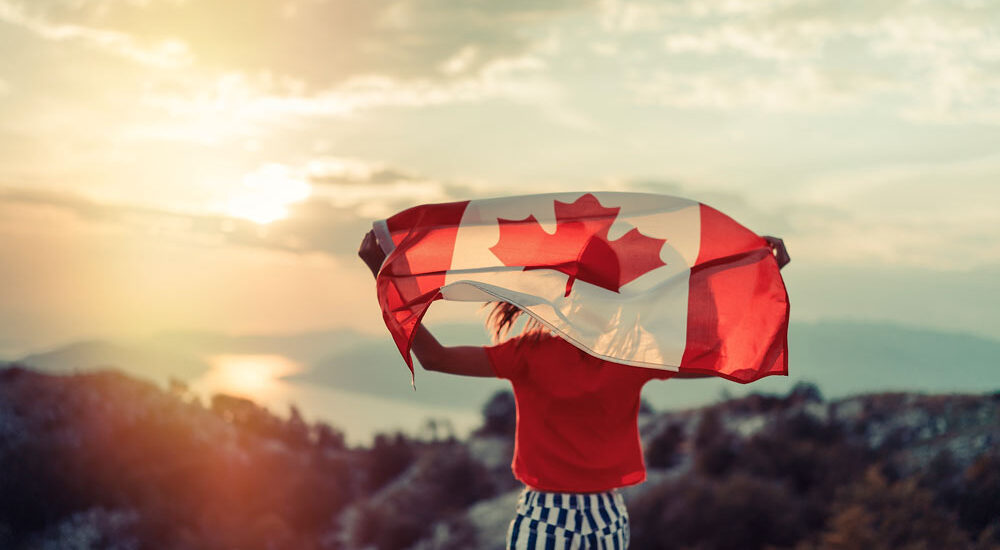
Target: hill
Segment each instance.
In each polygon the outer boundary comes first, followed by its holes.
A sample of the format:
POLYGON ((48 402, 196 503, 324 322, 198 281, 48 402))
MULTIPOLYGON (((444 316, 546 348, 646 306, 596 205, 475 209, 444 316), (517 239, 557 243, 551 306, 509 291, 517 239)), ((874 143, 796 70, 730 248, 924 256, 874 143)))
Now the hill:
POLYGON ((31 366, 36 369, 57 374, 65 374, 111 368, 115 368, 125 370, 134 376, 157 381, 167 381, 164 372, 177 379, 190 379, 198 376, 208 369, 208 365, 195 354, 176 351, 172 348, 161 346, 116 343, 95 340, 74 343, 51 350, 22 357, 17 363, 31 366))
MULTIPOLYGON (((499 549, 518 491, 508 467, 512 449, 513 406, 509 393, 497 393, 483 409, 484 425, 473 437, 461 441, 431 428, 420 440, 400 434, 382 434, 368 447, 347 447, 338 428, 322 423, 306 424, 295 409, 284 419, 245 399, 217 395, 204 405, 178 384, 167 389, 112 371, 56 376, 10 366, 0 373, 0 547, 17 550, 59 548, 311 549, 499 549)), ((813 386, 801 385, 784 395, 754 394, 704 407, 640 416, 650 480, 625 491, 632 520, 632 548, 788 548, 1000 548, 1000 395, 871 394, 826 401, 813 386)))
MULTIPOLYGON (((793 322, 789 331, 790 377, 771 377, 743 387, 723 380, 692 380, 681 383, 649 384, 643 396, 659 409, 676 410, 713 403, 723 394, 736 397, 755 392, 786 393, 802 380, 815 384, 827 397, 838 398, 863 392, 898 391, 929 392, 975 392, 1000 389, 1000 342, 973 335, 884 323, 852 321, 793 322)), ((497 390, 506 387, 502 381, 470 381, 427 371, 416 372, 417 391, 413 391, 406 368, 388 335, 374 336, 345 330, 278 335, 229 335, 209 332, 165 333, 145 341, 120 343, 108 342, 78 343, 19 359, 19 363, 50 372, 63 373, 112 366, 161 384, 171 377, 190 382, 205 371, 207 357, 223 354, 277 354, 301 363, 303 371, 288 377, 289 381, 330 387, 380 397, 465 410, 474 409, 497 390)), ((481 325, 444 324, 434 329, 444 344, 484 344, 488 342, 481 325)))

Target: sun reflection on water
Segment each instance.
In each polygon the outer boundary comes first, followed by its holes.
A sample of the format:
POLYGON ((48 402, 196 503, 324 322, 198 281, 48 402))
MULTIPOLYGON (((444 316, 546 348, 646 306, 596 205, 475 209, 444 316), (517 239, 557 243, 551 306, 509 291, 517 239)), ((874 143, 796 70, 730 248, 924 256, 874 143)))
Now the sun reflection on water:
POLYGON ((375 433, 390 433, 401 430, 414 435, 426 424, 428 418, 445 419, 453 426, 457 434, 463 437, 479 425, 481 418, 476 409, 463 410, 395 399, 286 378, 309 370, 306 366, 279 354, 220 354, 204 357, 210 369, 189 384, 189 389, 207 403, 213 395, 224 394, 246 398, 282 417, 286 417, 290 406, 295 405, 308 421, 322 420, 345 432, 348 443, 352 445, 370 445, 375 433))
POLYGON ((302 371, 302 367, 297 363, 281 355, 247 354, 226 354, 212 356, 207 359, 212 368, 193 384, 195 390, 208 394, 221 393, 261 400, 265 400, 281 390, 282 378, 302 371))

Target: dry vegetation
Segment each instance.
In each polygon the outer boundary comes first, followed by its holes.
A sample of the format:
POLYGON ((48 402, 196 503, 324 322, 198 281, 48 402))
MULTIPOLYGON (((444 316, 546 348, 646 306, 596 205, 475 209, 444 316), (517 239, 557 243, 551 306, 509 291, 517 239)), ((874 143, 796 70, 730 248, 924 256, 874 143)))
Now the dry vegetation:
MULTIPOLYGON (((167 390, 111 372, 55 377, 12 366, 0 371, 0 549, 286 549, 415 548, 419 549, 498 548, 497 527, 484 526, 482 517, 506 518, 506 509, 490 514, 490 507, 507 506, 516 484, 508 470, 513 424, 513 404, 509 394, 499 394, 484 406, 484 426, 467 442, 448 437, 416 439, 398 434, 379 435, 370 447, 348 448, 335 426, 306 423, 294 409, 283 419, 247 400, 220 395, 204 406, 179 384, 167 390)), ((826 403, 813 387, 802 385, 786 396, 754 395, 695 410, 669 414, 643 413, 641 423, 651 480, 626 492, 632 517, 632 548, 725 549, 1000 548, 1000 399, 997 395, 967 396, 870 395, 826 403)))

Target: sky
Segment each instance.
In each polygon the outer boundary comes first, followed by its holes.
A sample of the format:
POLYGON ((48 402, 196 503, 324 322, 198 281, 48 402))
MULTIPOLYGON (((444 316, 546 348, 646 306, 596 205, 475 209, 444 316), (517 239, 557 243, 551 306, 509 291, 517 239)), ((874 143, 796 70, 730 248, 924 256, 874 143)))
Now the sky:
MULTIPOLYGON (((616 190, 676 194, 711 204, 758 233, 784 237, 793 260, 784 271, 795 323, 831 319, 873 320, 1000 338, 1000 4, 983 0, 458 1, 454 0, 0 0, 0 359, 82 339, 142 336, 169 329, 268 334, 343 328, 384 335, 369 272, 354 255, 371 222, 414 204, 533 192, 616 190)), ((437 321, 464 319, 467 311, 442 308, 437 321)))

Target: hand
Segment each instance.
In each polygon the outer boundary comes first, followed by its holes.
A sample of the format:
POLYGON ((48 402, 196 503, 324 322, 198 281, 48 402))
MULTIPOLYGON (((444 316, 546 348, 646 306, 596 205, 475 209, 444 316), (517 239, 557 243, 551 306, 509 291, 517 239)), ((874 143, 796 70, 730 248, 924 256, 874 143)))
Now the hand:
POLYGON ((762 236, 767 242, 775 256, 779 269, 782 268, 790 262, 790 257, 782 239, 771 236, 762 236))
POLYGON ((373 230, 370 230, 365 236, 362 241, 358 253, 359 257, 362 259, 372 272, 373 276, 377 275, 386 256, 378 242, 377 238, 373 230))

